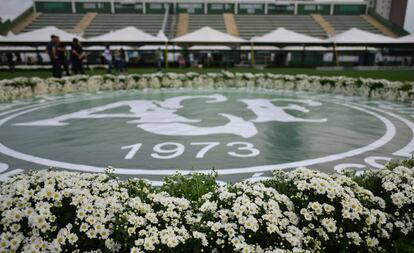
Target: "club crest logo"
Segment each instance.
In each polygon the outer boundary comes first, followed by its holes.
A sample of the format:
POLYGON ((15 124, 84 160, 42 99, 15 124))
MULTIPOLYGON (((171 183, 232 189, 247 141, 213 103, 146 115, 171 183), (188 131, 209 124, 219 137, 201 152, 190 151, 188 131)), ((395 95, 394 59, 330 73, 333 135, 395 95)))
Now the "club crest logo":
MULTIPOLYGON (((289 99, 239 99, 244 105, 256 115, 255 119, 247 120, 237 116, 223 112, 216 116, 223 117, 228 121, 225 125, 207 127, 203 126, 197 126, 196 124, 202 123, 202 119, 191 119, 179 115, 177 111, 182 108, 184 100, 205 100, 205 104, 210 107, 212 103, 219 107, 221 102, 227 101, 226 96, 219 94, 206 96, 178 96, 161 101, 153 100, 137 100, 117 102, 51 118, 29 122, 15 123, 14 126, 65 126, 69 125, 71 120, 80 119, 106 119, 121 118, 128 119, 127 124, 136 124, 138 128, 153 134, 171 136, 199 136, 219 134, 227 134, 236 135, 245 138, 249 138, 255 136, 258 132, 255 124, 271 122, 298 122, 321 123, 326 122, 327 118, 319 119, 307 119, 294 116, 288 112, 295 111, 308 114, 309 110, 304 106, 311 107, 321 106, 323 104, 311 100, 289 99), (104 113, 107 111, 121 107, 129 107, 129 113, 104 113), (282 101, 290 103, 284 106, 277 106, 273 102, 282 101)), ((201 117, 203 112, 199 111, 201 117)))
POLYGON ((195 90, 159 91, 114 92, 89 95, 85 94, 48 98, 44 101, 28 103, 16 109, 6 108, 0 117, 0 157, 7 166, 0 167, 0 174, 17 171, 22 168, 53 167, 78 171, 101 172, 109 165, 114 167, 117 174, 146 177, 156 181, 179 170, 183 173, 194 171, 207 172, 214 168, 222 176, 230 175, 239 179, 253 176, 257 179, 275 169, 286 169, 305 166, 330 170, 342 170, 348 168, 364 169, 368 166, 378 167, 392 157, 378 154, 390 154, 407 157, 414 151, 414 124, 399 112, 411 112, 412 108, 364 100, 339 100, 322 95, 301 95, 262 91, 235 91, 229 90, 201 92, 195 90))

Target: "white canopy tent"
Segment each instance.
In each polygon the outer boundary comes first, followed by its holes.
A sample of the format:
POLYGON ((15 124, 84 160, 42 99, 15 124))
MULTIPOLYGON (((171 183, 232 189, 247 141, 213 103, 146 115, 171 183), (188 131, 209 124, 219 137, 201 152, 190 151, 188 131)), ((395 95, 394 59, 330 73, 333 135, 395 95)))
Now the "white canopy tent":
MULTIPOLYGON (((256 46, 254 45, 253 47, 255 51, 276 51, 281 49, 279 47, 271 46, 256 46)), ((241 45, 240 50, 245 51, 250 51, 252 50, 252 46, 242 46, 241 45)))
POLYGON ((414 34, 410 34, 405 36, 404 36, 397 39, 398 42, 403 43, 414 43, 414 34))
POLYGON ((324 43, 324 40, 306 35, 282 28, 278 28, 278 29, 272 31, 262 36, 258 36, 251 38, 250 42, 257 43, 271 43, 292 44, 304 43, 302 44, 320 43, 318 44, 324 43))
POLYGON ((226 44, 231 43, 242 43, 247 41, 243 39, 235 36, 233 36, 228 34, 214 29, 210 27, 203 27, 195 31, 184 35, 173 39, 171 42, 188 43, 218 43, 218 44, 222 43, 226 44))
POLYGON ((302 46, 289 46, 281 48, 283 49, 281 50, 285 51, 304 51, 302 50, 309 51, 327 51, 332 50, 327 47, 317 46, 310 46, 306 47, 302 46))
MULTIPOLYGON (((0 46, 0 51, 10 51, 19 52, 36 51, 36 47, 24 46, 0 46)), ((45 47, 38 47, 37 50, 41 51, 45 51, 45 47)))
POLYGON ((182 48, 178 46, 170 45, 167 46, 167 47, 164 45, 147 45, 137 48, 141 51, 154 51, 159 49, 161 50, 165 50, 166 48, 170 51, 175 50, 182 50, 182 48))
MULTIPOLYGON (((120 50, 122 48, 126 51, 131 51, 136 50, 139 48, 130 46, 116 45, 110 47, 111 50, 120 50)), ((89 51, 103 51, 105 50, 105 46, 87 46, 89 47, 85 47, 84 50, 89 51)))
POLYGON ((163 40, 134 27, 130 26, 122 29, 117 30, 98 36, 87 39, 87 42, 110 43, 124 43, 145 42, 164 42, 164 40, 163 40))
POLYGON ((193 46, 189 48, 189 50, 194 51, 227 51, 231 50, 231 48, 227 46, 219 46, 214 45, 210 46, 205 46, 201 45, 199 46, 193 46))
POLYGON ((359 28, 352 28, 344 32, 331 37, 326 40, 327 42, 331 42, 339 44, 377 44, 392 43, 396 43, 397 41, 396 39, 382 35, 373 33, 358 29, 359 28))
POLYGON ((161 30, 157 33, 156 38, 162 41, 166 42, 168 41, 168 37, 166 36, 162 30, 161 30))
POLYGON ((80 41, 84 41, 84 39, 80 37, 57 28, 53 26, 50 26, 34 30, 29 32, 17 34, 18 35, 12 35, 1 38, 0 41, 14 43, 12 42, 20 43, 18 42, 46 43, 51 40, 51 36, 54 35, 59 36, 61 42, 72 42, 73 39, 76 38, 80 41))
MULTIPOLYGON (((162 50, 181 50, 182 48, 178 46, 170 45, 145 45, 140 47, 139 46, 139 50, 144 51, 154 51, 159 49, 162 50)), ((164 42, 168 42, 168 39, 164 32, 160 30, 157 34, 156 38, 164 42)))
MULTIPOLYGON (((302 46, 288 46, 281 49, 284 51, 301 51, 306 50, 304 51, 323 52, 330 52, 334 49, 331 47, 313 46, 309 46, 305 48, 302 46)), ((355 46, 339 46, 334 48, 337 51, 367 51, 365 50, 372 51, 378 51, 378 49, 373 47, 355 46)))

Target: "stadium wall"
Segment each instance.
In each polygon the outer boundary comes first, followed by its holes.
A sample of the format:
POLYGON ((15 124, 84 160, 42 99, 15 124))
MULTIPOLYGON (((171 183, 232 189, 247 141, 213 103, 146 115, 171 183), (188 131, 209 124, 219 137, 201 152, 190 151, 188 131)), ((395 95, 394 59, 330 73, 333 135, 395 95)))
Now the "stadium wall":
POLYGON ((34 0, 36 11, 46 13, 85 13, 89 12, 106 13, 140 13, 165 14, 166 5, 169 5, 172 13, 209 14, 216 14, 231 13, 245 15, 307 15, 311 14, 332 15, 359 15, 366 14, 368 7, 366 2, 345 1, 336 2, 328 1, 324 2, 302 1, 282 1, 275 3, 274 1, 266 0, 261 1, 253 0, 240 0, 236 1, 228 0, 221 1, 217 0, 171 0, 131 1, 109 0, 34 0))

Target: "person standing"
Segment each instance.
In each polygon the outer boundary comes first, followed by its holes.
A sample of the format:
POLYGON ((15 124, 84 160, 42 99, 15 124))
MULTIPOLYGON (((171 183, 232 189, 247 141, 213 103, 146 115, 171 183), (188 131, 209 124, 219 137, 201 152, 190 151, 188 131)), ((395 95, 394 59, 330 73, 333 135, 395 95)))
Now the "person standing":
POLYGON ((72 70, 75 75, 80 74, 85 74, 83 66, 83 62, 86 57, 86 55, 84 51, 77 38, 74 38, 71 47, 71 56, 72 70))
POLYGON ((108 45, 107 44, 105 50, 102 55, 104 58, 108 68, 107 73, 110 74, 111 74, 112 70, 113 60, 112 54, 110 50, 110 46, 108 45))
POLYGON ((158 71, 162 70, 161 69, 163 57, 162 58, 162 53, 160 49, 159 47, 155 53, 156 66, 157 70, 158 71))
POLYGON ((123 73, 127 73, 128 71, 127 61, 127 57, 125 52, 123 48, 121 48, 120 51, 121 67, 121 72, 123 73))
POLYGON ((68 63, 66 56, 66 48, 61 42, 59 37, 57 35, 57 44, 58 56, 63 67, 67 76, 69 76, 70 75, 68 63))
POLYGON ((36 54, 37 64, 40 65, 44 64, 43 63, 43 59, 39 51, 37 49, 36 54))
POLYGON ((121 50, 118 49, 114 50, 114 64, 116 71, 116 72, 120 73, 122 72, 121 55, 120 51, 121 50))
POLYGON ((57 37, 56 35, 52 35, 51 38, 51 40, 46 47, 46 50, 50 58, 50 59, 52 66, 52 73, 53 77, 57 78, 61 78, 62 75, 61 70, 61 63, 60 59, 58 55, 57 42, 57 37))
POLYGON ((15 52, 15 57, 17 65, 18 64, 22 64, 23 62, 23 61, 19 52, 15 52))
POLYGON ((15 70, 15 65, 13 57, 13 53, 9 51, 6 54, 6 56, 10 72, 12 72, 12 74, 15 70))

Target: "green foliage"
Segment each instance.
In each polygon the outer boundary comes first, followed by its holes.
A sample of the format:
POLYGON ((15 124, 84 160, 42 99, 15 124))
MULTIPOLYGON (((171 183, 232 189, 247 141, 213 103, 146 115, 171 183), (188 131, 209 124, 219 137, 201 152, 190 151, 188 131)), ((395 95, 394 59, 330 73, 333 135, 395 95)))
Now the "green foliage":
POLYGON ((196 173, 192 173, 189 175, 184 175, 177 173, 171 176, 164 178, 164 182, 162 187, 158 190, 169 193, 172 196, 181 198, 185 198, 190 201, 193 207, 199 207, 200 203, 200 198, 204 195, 217 189, 218 185, 216 181, 217 179, 217 172, 213 172, 208 174, 196 173))

